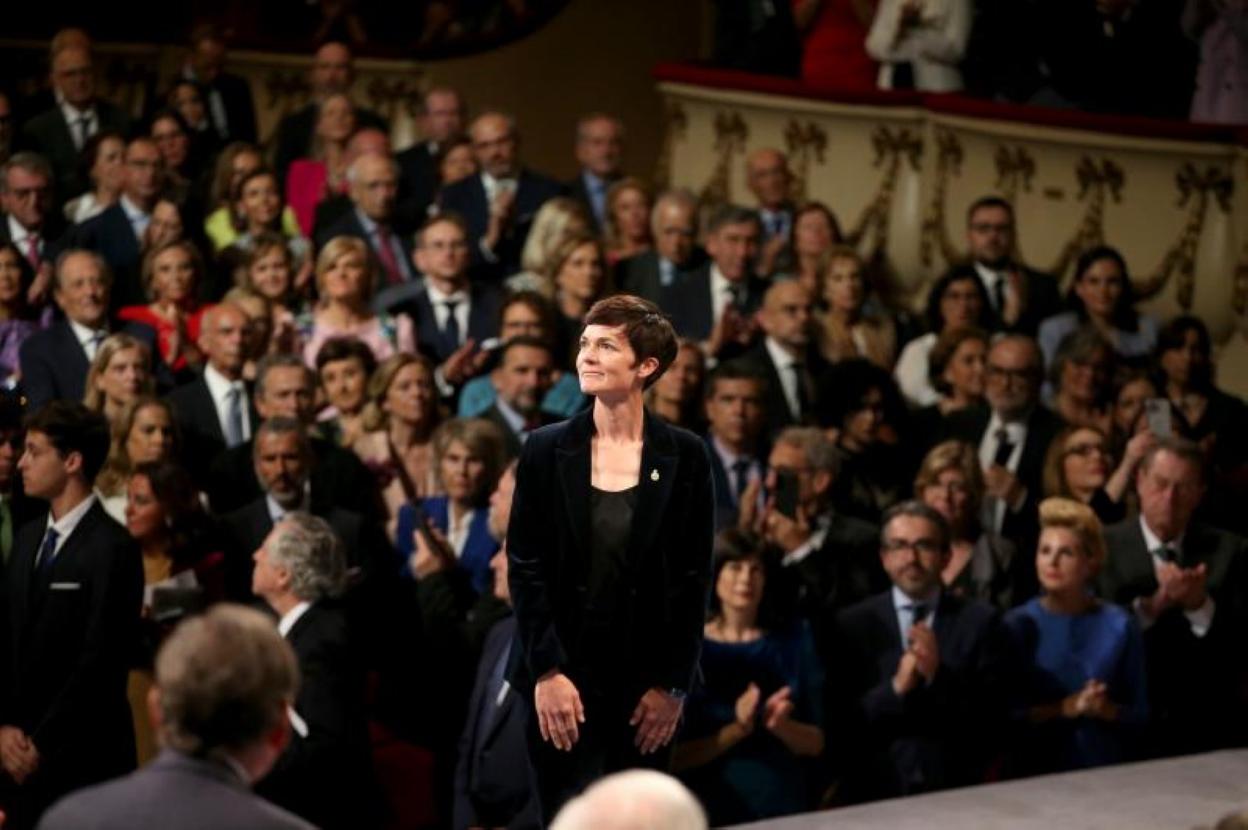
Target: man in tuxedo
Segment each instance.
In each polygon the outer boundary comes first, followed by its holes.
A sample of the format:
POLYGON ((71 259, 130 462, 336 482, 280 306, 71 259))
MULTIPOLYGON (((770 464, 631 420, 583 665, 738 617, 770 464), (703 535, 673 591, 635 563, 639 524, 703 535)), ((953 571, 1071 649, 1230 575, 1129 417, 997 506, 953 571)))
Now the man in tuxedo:
POLYGON ((77 402, 53 401, 26 419, 25 449, 18 465, 27 494, 48 502, 47 513, 27 523, 15 536, 13 554, 6 574, 0 690, 0 761, 6 774, 0 786, 0 800, 16 828, 32 828, 46 808, 66 792, 130 771, 136 762, 133 728, 127 697, 127 672, 138 640, 144 578, 139 553, 127 531, 110 518, 94 494, 91 486, 109 451, 109 428, 105 419, 77 402))
POLYGON ((250 86, 244 78, 225 72, 226 45, 223 33, 215 24, 207 23, 194 26, 190 35, 187 59, 182 68, 182 77, 199 85, 203 92, 208 116, 214 130, 222 143, 233 141, 255 142, 257 136, 254 104, 250 86))
MULTIPOLYGON (((278 520, 255 553, 251 587, 278 617, 278 630, 296 652, 302 681, 288 713, 292 729, 291 741, 271 771, 256 788, 262 796, 327 830, 379 826, 381 807, 372 768, 365 703, 365 672, 348 621, 335 599, 343 590, 347 564, 338 539, 328 522, 305 512, 291 511, 278 520)), ((299 434, 299 425, 294 423, 288 437, 299 434)))
POLYGON ((201 485, 205 482, 210 461, 224 450, 241 445, 250 439, 259 420, 251 405, 249 389, 242 376, 248 323, 246 312, 238 306, 227 302, 212 306, 202 317, 198 345, 206 359, 202 375, 174 390, 167 398, 174 409, 183 439, 190 472, 201 485))
POLYGON ((585 206, 599 233, 606 227, 607 215, 606 199, 608 188, 623 175, 621 169, 623 153, 624 127, 621 121, 613 116, 603 113, 594 113, 579 118, 576 129, 575 155, 580 168, 579 175, 567 187, 568 192, 585 206))
MULTIPOLYGON (((743 366, 728 362, 712 372, 706 383, 704 407, 708 424, 706 437, 715 494, 715 531, 737 525, 742 502, 751 484, 761 481, 766 472, 763 433, 765 421, 765 393, 767 381, 763 376, 743 366)), ((757 498, 758 488, 756 483, 753 492, 757 498)))
MULTIPOLYGON (((353 57, 349 44, 338 41, 327 41, 316 50, 310 74, 312 101, 298 110, 282 118, 277 127, 272 141, 274 148, 274 168, 283 181, 291 161, 310 155, 321 102, 331 95, 350 92, 355 80, 353 57)), ((378 113, 363 107, 355 107, 356 126, 377 128, 388 134, 390 125, 378 113)))
POLYGON ((990 736, 1004 725, 1005 691, 1003 687, 1004 643, 996 612, 989 606, 942 590, 941 572, 951 557, 948 525, 940 514, 918 501, 907 501, 892 507, 885 515, 880 544, 880 559, 893 587, 843 610, 836 616, 829 669, 837 678, 829 711, 839 721, 845 794, 852 801, 901 796, 981 782, 989 754, 990 736))
MULTIPOLYGON (((839 513, 833 505, 832 493, 840 468, 840 453, 822 430, 812 427, 787 427, 776 438, 769 455, 765 487, 770 499, 758 522, 764 538, 782 552, 776 593, 784 598, 777 607, 783 607, 807 620, 822 644, 825 638, 837 612, 888 587, 888 578, 879 565, 879 528, 859 519, 839 513)), ((759 491, 755 484, 746 493, 755 497, 759 491)))
POLYGON ((468 129, 480 173, 448 186, 442 193, 440 207, 463 217, 468 227, 473 264, 489 277, 500 278, 519 270, 521 251, 535 215, 545 201, 560 194, 562 189, 557 182, 523 167, 519 154, 520 138, 513 117, 496 111, 488 111, 475 118, 468 129))
POLYGON ((111 103, 97 97, 93 60, 89 46, 67 45, 52 55, 51 81, 56 101, 55 106, 31 118, 22 129, 22 146, 38 151, 50 161, 56 172, 56 195, 61 202, 79 194, 89 186, 79 162, 80 153, 89 138, 102 130, 110 129, 125 133, 130 129, 130 119, 122 109, 111 103))
POLYGON ((220 827, 244 827, 256 830, 312 830, 312 825, 248 791, 253 782, 264 779, 289 742, 291 728, 287 708, 299 689, 299 670, 295 655, 264 613, 236 605, 220 604, 178 626, 161 647, 155 666, 155 686, 146 699, 153 724, 158 722, 164 748, 154 761, 126 777, 72 794, 50 810, 39 827, 49 830, 76 830, 85 826, 118 830, 150 826, 154 820, 168 830, 197 830, 220 827))
MULTIPOLYGON (((297 420, 311 436, 314 428, 316 377, 297 355, 277 354, 264 357, 257 365, 253 404, 260 420, 282 417, 297 420)), ((315 492, 325 492, 329 502, 374 519, 380 506, 375 479, 355 454, 331 441, 313 435, 311 439, 312 457, 316 460, 309 477, 315 492)), ((249 440, 217 454, 211 461, 205 489, 214 511, 222 515, 245 505, 262 494, 255 471, 253 442, 249 440)))
POLYGON ((651 226, 654 243, 653 249, 622 260, 616 265, 615 274, 616 284, 624 291, 650 300, 670 314, 675 311, 672 301, 672 294, 705 260, 705 253, 696 243, 696 224, 697 208, 696 199, 687 190, 672 190, 659 195, 651 212, 651 226))
POLYGON ((400 213, 417 227, 425 215, 436 194, 440 181, 439 160, 448 142, 463 134, 466 109, 463 97, 458 91, 448 87, 435 86, 424 92, 419 125, 423 138, 396 156, 399 167, 401 184, 400 213))
POLYGON ((707 222, 705 237, 710 260, 685 280, 671 294, 672 321, 679 336, 700 341, 707 356, 726 358, 740 353, 752 341, 755 331, 752 316, 762 301, 765 285, 756 275, 754 270, 759 250, 760 228, 758 217, 754 211, 731 205, 724 205, 714 211, 707 222))
POLYGON ((793 177, 788 167, 787 157, 780 151, 773 148, 760 148, 750 153, 746 160, 746 183, 757 201, 762 234, 758 270, 763 276, 770 276, 777 257, 791 239, 794 209, 791 197, 793 177))
POLYGON ((521 335, 510 339, 501 347, 498 365, 489 376, 497 394, 494 403, 479 416, 496 423, 502 433, 507 456, 509 460, 519 456, 522 446, 531 431, 539 427, 562 420, 559 416, 544 412, 541 407, 543 399, 552 386, 553 357, 547 341, 531 336, 521 335))
POLYGON ((418 278, 410 262, 410 238, 399 232, 395 225, 398 188, 398 169, 390 155, 366 153, 353 160, 347 171, 349 194, 354 209, 345 212, 334 222, 319 232, 317 244, 320 248, 336 236, 349 236, 364 240, 370 249, 378 275, 376 282, 379 294, 400 287, 413 285, 418 278))
POLYGON ((1152 751, 1160 755, 1183 754, 1241 745, 1248 735, 1245 711, 1244 615, 1248 608, 1248 540, 1192 520, 1204 493, 1205 456, 1199 447, 1185 439, 1161 438, 1144 456, 1136 472, 1135 484, 1140 512, 1105 530, 1109 555, 1099 580, 1102 597, 1132 609, 1145 635, 1152 723, 1152 751))
POLYGON ((1034 340, 1023 335, 1007 335, 995 341, 989 351, 985 373, 985 397, 988 405, 972 407, 952 413, 947 422, 948 435, 977 447, 985 479, 984 525, 1014 542, 1020 551, 1033 550, 1039 531, 1037 507, 1043 495, 1043 466, 1048 447, 1063 425, 1059 417, 1039 403, 1039 394, 1042 377, 1042 356, 1034 340))
POLYGON ((8 159, 0 169, 0 208, 3 212, 0 221, 0 243, 11 242, 26 257, 37 277, 29 290, 37 297, 44 297, 51 278, 56 241, 63 231, 64 223, 59 212, 54 209, 53 171, 46 159, 36 153, 20 152, 8 159))
MULTIPOLYGON (((88 370, 99 346, 110 333, 108 315, 111 275, 107 265, 98 254, 88 251, 71 249, 60 254, 54 269, 53 298, 65 317, 24 340, 19 351, 22 387, 33 409, 55 399, 79 400, 83 398, 88 370)), ((128 322, 121 330, 144 341, 157 356, 155 331, 146 325, 128 322)), ((158 358, 154 371, 159 377, 167 371, 158 358)))
POLYGON ((455 214, 443 213, 428 220, 416 236, 412 262, 423 278, 423 285, 415 283, 384 291, 376 297, 376 305, 410 317, 416 331, 420 350, 440 365, 465 346, 476 346, 497 335, 503 295, 497 287, 469 281, 469 235, 463 220, 455 214))
POLYGON ((121 194, 117 202, 95 217, 73 228, 69 233, 70 245, 99 253, 109 265, 114 276, 112 298, 114 308, 146 304, 149 300, 143 285, 140 272, 143 246, 152 217, 152 211, 164 188, 166 176, 162 157, 154 141, 147 137, 136 137, 128 142, 125 153, 125 166, 121 194))
POLYGON ((808 290, 796 280, 782 280, 767 289, 758 318, 764 337, 735 361, 766 378, 767 383, 766 410, 766 434, 771 437, 787 426, 814 423, 815 392, 829 367, 813 346, 813 300, 808 290))
POLYGON ((1064 309, 1055 278, 1049 275, 1029 269, 1012 260, 1016 256, 1015 219, 1012 205, 1001 197, 990 196, 977 199, 967 211, 967 240, 969 257, 987 292, 992 308, 995 329, 1036 337, 1040 322, 1064 309))

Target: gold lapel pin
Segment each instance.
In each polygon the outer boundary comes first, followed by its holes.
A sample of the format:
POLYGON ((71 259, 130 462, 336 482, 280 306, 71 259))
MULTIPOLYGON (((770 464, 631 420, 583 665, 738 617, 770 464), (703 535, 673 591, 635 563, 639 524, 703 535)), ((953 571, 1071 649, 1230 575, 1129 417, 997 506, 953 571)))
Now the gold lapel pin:
POLYGON ((657 482, 660 477, 658 470, 657 469, 653 469, 650 475, 651 480, 657 482))

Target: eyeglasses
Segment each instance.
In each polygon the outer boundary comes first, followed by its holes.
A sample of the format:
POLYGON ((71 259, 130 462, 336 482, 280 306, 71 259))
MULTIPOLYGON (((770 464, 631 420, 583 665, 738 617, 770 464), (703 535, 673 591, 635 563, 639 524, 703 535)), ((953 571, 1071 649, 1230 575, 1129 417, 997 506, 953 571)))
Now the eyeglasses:
POLYGON ((1075 455, 1086 458, 1095 455, 1108 456, 1108 451, 1104 444, 1098 442, 1096 443, 1084 443, 1078 444, 1068 447, 1064 450, 1064 455, 1068 456, 1075 455))
POLYGON ((938 555, 942 549, 937 541, 930 539, 907 540, 901 539, 890 539, 883 541, 881 548, 887 554, 891 554, 912 551, 921 555, 928 556, 938 555))

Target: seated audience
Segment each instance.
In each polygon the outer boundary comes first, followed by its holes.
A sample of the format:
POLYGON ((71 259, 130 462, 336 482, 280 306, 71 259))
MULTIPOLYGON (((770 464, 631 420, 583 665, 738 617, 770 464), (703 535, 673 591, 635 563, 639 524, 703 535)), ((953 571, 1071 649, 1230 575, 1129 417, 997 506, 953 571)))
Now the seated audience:
POLYGON ((199 84, 186 78, 174 79, 165 97, 165 105, 180 116, 187 127, 193 149, 203 158, 212 162, 222 148, 223 140, 214 127, 199 84))
POLYGON ((395 156, 400 170, 400 190, 404 192, 400 212, 406 214, 416 226, 420 225, 436 198, 438 187, 464 176, 453 173, 449 177, 444 166, 450 157, 450 164, 459 167, 465 156, 470 166, 467 176, 476 171, 470 145, 462 134, 465 117, 466 105, 462 96, 457 90, 443 86, 434 86, 424 91, 418 121, 422 138, 395 156))
MULTIPOLYGON (((149 135, 160 152, 166 174, 164 194, 180 204, 186 205, 195 201, 195 191, 198 187, 203 165, 207 160, 200 156, 197 148, 192 142, 189 127, 177 111, 167 109, 156 112, 150 119, 149 135)), ((200 214, 199 207, 196 203, 194 212, 200 214)))
MULTIPOLYGON (((239 236, 237 205, 233 195, 239 189, 243 178, 263 167, 263 159, 258 149, 252 144, 239 140, 226 145, 217 158, 214 174, 211 181, 209 213, 205 221, 204 230, 216 253, 230 247, 239 236)), ((283 236, 292 238, 300 234, 301 230, 292 208, 288 205, 282 210, 280 231, 283 236)))
POLYGON ((819 351, 830 364, 853 358, 864 358, 886 370, 893 369, 897 348, 896 323, 889 317, 863 312, 867 297, 861 256, 850 246, 837 246, 828 250, 826 267, 821 279, 817 281, 819 310, 815 316, 819 351))
POLYGON ((155 330, 162 361, 176 374, 184 374, 202 364, 203 358, 198 346, 204 308, 200 304, 200 290, 205 277, 202 259, 194 245, 187 241, 174 241, 152 249, 144 257, 141 276, 151 302, 145 305, 124 307, 116 314, 119 320, 141 323, 155 330))
POLYGON ((1160 396, 1151 374, 1147 370, 1137 369, 1120 372, 1116 380, 1111 398, 1111 419, 1110 430, 1111 448, 1115 457, 1121 457, 1129 440, 1138 433, 1140 423, 1143 418, 1146 400, 1160 396))
POLYGON ((12 243, 23 255, 36 275, 30 290, 34 299, 41 300, 46 296, 51 278, 52 264, 56 251, 63 246, 59 241, 65 224, 54 211, 53 169, 45 158, 33 152, 17 152, 6 160, 0 168, 0 242, 12 243))
POLYGON ((234 276, 235 287, 251 290, 268 301, 272 313, 271 338, 275 348, 281 351, 298 352, 294 312, 303 310, 294 282, 294 260, 283 236, 265 232, 254 239, 234 276))
POLYGON ((171 803, 177 805, 179 827, 196 830, 230 826, 274 830, 310 830, 312 825, 248 791, 251 784, 267 776, 292 738, 288 704, 297 697, 300 671, 296 657, 265 614, 241 606, 220 605, 181 624, 164 644, 156 658, 154 690, 148 702, 152 722, 157 724, 163 751, 152 763, 125 777, 73 794, 49 811, 42 825, 50 830, 69 830, 89 824, 110 830, 145 826, 155 815, 168 817, 171 803))
POLYGON ((979 513, 984 494, 984 479, 974 447, 958 441, 946 441, 935 446, 926 455, 915 478, 914 491, 915 498, 940 513, 947 523, 950 531, 950 558, 941 575, 946 590, 963 597, 983 601, 1003 611, 1010 609, 1034 593, 1034 570, 1031 562, 1010 540, 981 526, 979 513))
POLYGON ((928 357, 930 386, 940 395, 938 402, 915 411, 912 423, 918 435, 943 435, 947 429, 946 419, 952 413, 982 404, 984 400, 986 355, 989 349, 989 335, 984 330, 973 327, 946 330, 937 338, 928 357))
POLYGON ((595 236, 594 227, 590 216, 585 206, 574 198, 566 196, 554 196, 543 203, 534 217, 521 254, 520 270, 507 276, 504 285, 509 291, 542 291, 548 284, 544 277, 548 273, 551 259, 567 239, 574 235, 595 236))
POLYGON ((932 384, 930 370, 930 355, 938 339, 947 332, 974 327, 987 331, 992 331, 992 312, 988 295, 978 275, 972 267, 963 266, 950 271, 936 282, 929 291, 925 318, 928 332, 908 342, 901 351, 894 372, 897 383, 908 401, 915 406, 924 407, 939 403, 940 395, 932 384))
POLYGON ((1061 302, 1056 281, 1052 276, 1038 272, 1012 260, 1016 247, 1014 209, 1009 202, 997 196, 985 196, 973 202, 967 212, 967 241, 970 264, 980 279, 989 302, 990 323, 982 327, 992 331, 1005 331, 1034 337, 1041 322, 1061 311, 1061 302))
POLYGON ((115 130, 104 130, 93 135, 82 148, 80 165, 85 171, 85 177, 90 183, 90 189, 66 202, 63 210, 66 220, 71 224, 80 224, 98 215, 117 201, 120 196, 124 174, 125 137, 115 130))
POLYGON ((522 335, 511 338, 499 347, 498 365, 491 373, 491 379, 496 391, 494 403, 479 416, 498 427, 503 443, 506 460, 517 459, 530 431, 564 419, 542 410, 542 402, 551 385, 551 375, 553 360, 550 349, 544 341, 522 335))
POLYGON ((34 279, 34 272, 24 254, 11 242, 0 243, 0 386, 12 389, 20 380, 20 350, 26 339, 36 332, 46 327, 51 321, 50 310, 38 315, 32 313, 27 303, 27 292, 34 279))
POLYGON ((759 276, 770 277, 775 273, 777 259, 781 251, 789 245, 792 236, 794 209, 792 198, 793 176, 784 153, 774 148, 761 148, 753 151, 746 157, 745 168, 746 185, 756 200, 756 210, 760 224, 759 252, 756 266, 759 276))
POLYGON ((181 436, 172 406, 166 401, 145 394, 128 403, 113 424, 109 454, 95 482, 95 493, 106 510, 118 523, 124 523, 128 496, 128 482, 133 471, 140 464, 171 460, 180 457, 182 446, 181 436))
POLYGON ((647 252, 653 247, 649 219, 652 207, 652 199, 649 190, 641 180, 634 177, 626 177, 615 182, 606 193, 606 212, 603 234, 608 265, 613 267, 622 260, 647 252))
POLYGON ((225 71, 227 60, 227 45, 224 32, 216 24, 200 22, 192 27, 189 36, 187 58, 181 69, 181 78, 194 82, 197 88, 202 88, 207 104, 204 108, 212 132, 223 141, 233 139, 251 141, 256 139, 255 106, 248 82, 243 78, 225 71))
POLYGON ((1124 519, 1127 511, 1126 498, 1140 461, 1156 441, 1156 437, 1142 424, 1143 429, 1130 440, 1120 461, 1116 464, 1106 434, 1093 426, 1068 426, 1055 436, 1046 455, 1043 477, 1045 496, 1066 498, 1087 505, 1102 524, 1108 525, 1124 519))
POLYGON ((579 169, 578 176, 566 186, 565 190, 584 205, 593 221, 594 229, 600 234, 604 233, 611 218, 609 202, 609 189, 622 178, 621 166, 623 155, 624 126, 616 117, 603 113, 593 113, 579 118, 576 128, 575 154, 579 169))
POLYGON ((1152 353, 1156 343, 1158 325, 1153 317, 1141 314, 1135 309, 1132 282, 1122 255, 1115 248, 1099 246, 1083 252, 1076 263, 1074 280, 1068 293, 1067 302, 1072 310, 1063 312, 1040 323, 1038 338, 1047 365, 1051 366, 1064 339, 1078 328, 1091 326, 1099 332, 1118 357, 1128 362, 1139 364, 1152 353))
POLYGON ((103 414, 111 427, 117 424, 125 407, 141 396, 151 396, 155 391, 152 377, 150 349, 144 342, 126 333, 112 334, 101 343, 88 371, 83 402, 89 410, 103 414))
MULTIPOLYGON (((710 468, 715 492, 715 528, 719 530, 736 525, 747 493, 751 493, 756 503, 759 496, 757 484, 766 475, 766 378, 747 367, 729 362, 717 368, 709 377, 702 402, 707 423, 705 439, 709 449, 710 468)), ((651 388, 656 390, 674 367, 670 368, 651 388)))
POLYGON ((707 372, 705 358, 695 343, 686 340, 679 343, 677 354, 669 368, 645 393, 645 402, 648 409, 672 425, 680 426, 695 432, 701 432, 706 419, 701 409, 704 382, 707 372))
POLYGON ((718 538, 712 575, 710 607, 700 662, 702 681, 689 697, 682 739, 673 754, 673 766, 708 810, 710 822, 718 827, 806 811, 812 804, 811 760, 824 752, 823 675, 806 622, 779 623, 769 606, 773 605, 765 545, 757 537, 730 529, 718 538))
POLYGON ((308 238, 300 234, 286 235, 282 229, 283 203, 276 174, 267 168, 258 168, 242 176, 232 196, 235 207, 237 236, 220 254, 220 259, 227 271, 234 271, 245 258, 255 239, 262 234, 278 234, 284 236, 291 255, 295 289, 301 290, 307 285, 313 269, 312 245, 308 238))
POLYGON ((975 10, 972 0, 942 0, 938 2, 915 2, 911 0, 879 0, 865 43, 867 53, 881 64, 876 84, 880 89, 913 90, 928 92, 956 92, 964 88, 960 65, 965 54, 975 10))
POLYGON ((829 257, 834 247, 842 245, 842 236, 839 224, 835 216, 827 206, 820 202, 809 202, 793 213, 791 241, 778 255, 774 268, 777 274, 784 274, 795 278, 816 296, 820 296, 819 286, 823 283, 829 264, 829 257))
POLYGON ((552 254, 545 277, 545 289, 541 292, 553 300, 555 308, 555 333, 557 348, 566 349, 567 354, 574 355, 583 327, 584 317, 595 302, 611 293, 603 258, 601 245, 595 236, 574 235, 567 238, 552 254))
POLYGON ((354 106, 346 94, 335 94, 328 97, 321 102, 310 156, 294 160, 286 172, 285 185, 286 202, 294 212, 303 235, 309 239, 312 235, 317 206, 330 195, 345 192, 347 183, 346 144, 355 128, 354 106))
POLYGON ((1050 773, 1124 762, 1139 754, 1139 732, 1149 718, 1144 646, 1139 626, 1128 610, 1097 598, 1091 589, 1108 556, 1100 522, 1088 506, 1065 498, 1050 498, 1039 504, 1041 533, 1034 564, 1043 593, 1005 615, 1003 622, 1021 665, 1014 695, 1018 737, 1010 757, 1014 772, 1024 774, 1050 773))
POLYGON ((363 433, 362 417, 367 401, 367 391, 369 380, 377 366, 372 350, 358 339, 343 337, 327 340, 317 353, 316 370, 325 407, 317 416, 318 426, 329 438, 344 447, 351 448, 363 433))
POLYGON ((670 315, 674 312, 671 293, 703 262, 704 252, 696 245, 697 217, 697 204, 693 196, 685 190, 669 190, 659 195, 650 213, 649 228, 654 243, 653 248, 617 262, 614 269, 614 282, 621 291, 639 296, 654 303, 670 315))
POLYGON ((1115 367, 1113 352, 1104 337, 1092 327, 1084 327, 1067 334, 1056 352, 1048 373, 1051 391, 1050 408, 1064 421, 1072 425, 1091 426, 1107 432, 1110 417, 1109 408, 1110 381, 1115 367))

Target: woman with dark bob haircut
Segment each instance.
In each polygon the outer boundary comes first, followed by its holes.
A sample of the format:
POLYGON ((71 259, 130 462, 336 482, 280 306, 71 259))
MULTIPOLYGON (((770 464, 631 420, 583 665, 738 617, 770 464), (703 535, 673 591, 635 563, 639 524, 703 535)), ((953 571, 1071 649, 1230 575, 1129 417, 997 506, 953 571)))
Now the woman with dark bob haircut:
POLYGON ((673 363, 678 342, 671 324, 655 305, 636 296, 618 295, 596 302, 587 313, 575 365, 583 393, 595 399, 591 407, 566 421, 531 432, 520 455, 507 540, 519 659, 513 662, 510 680, 531 709, 530 753, 542 812, 548 821, 567 800, 602 775, 627 767, 666 768, 670 745, 697 668, 702 637, 713 537, 713 496, 707 448, 700 438, 645 411, 642 393, 673 363))
POLYGON ((934 284, 929 293, 925 316, 928 332, 910 341, 901 351, 893 374, 903 394, 913 405, 922 407, 936 403, 941 396, 931 384, 929 374, 929 357, 938 339, 943 333, 961 328, 974 327, 987 331, 993 331, 992 306, 982 281, 973 266, 957 266, 934 284))

